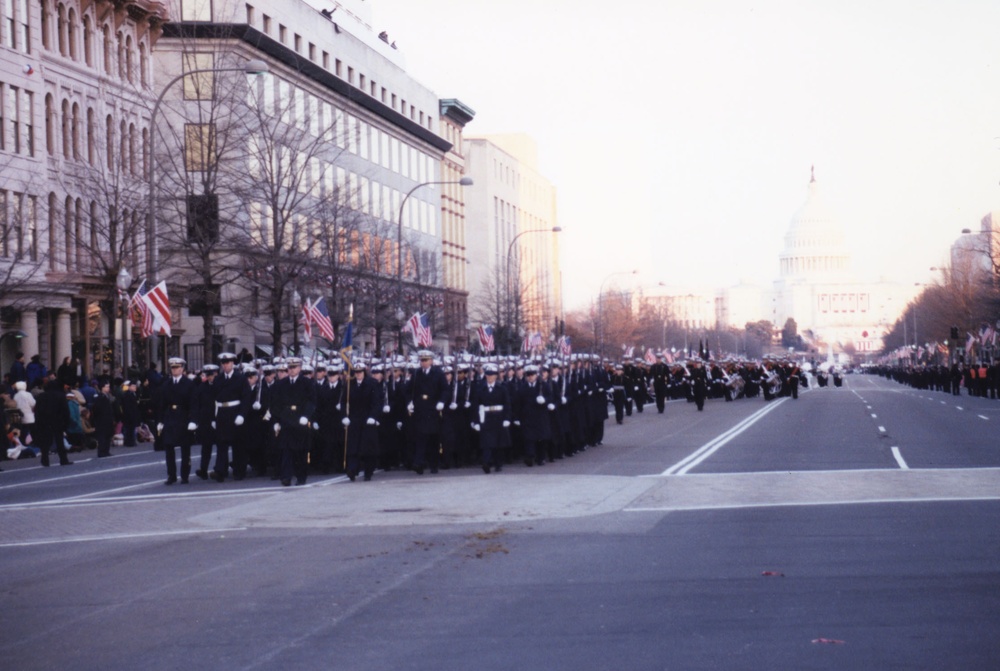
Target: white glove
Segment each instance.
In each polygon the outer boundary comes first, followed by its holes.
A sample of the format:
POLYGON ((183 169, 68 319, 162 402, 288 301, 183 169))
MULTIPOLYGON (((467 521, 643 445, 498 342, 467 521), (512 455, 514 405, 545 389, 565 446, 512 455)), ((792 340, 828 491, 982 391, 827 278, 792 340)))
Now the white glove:
POLYGON ((350 418, 346 417, 345 416, 342 420, 342 424, 346 427, 350 425, 350 418))
POLYGON ((593 392, 592 391, 588 391, 587 394, 589 396, 591 396, 593 392))
POLYGON ((510 421, 508 420, 504 420, 502 424, 504 428, 508 428, 510 425, 510 421))
POLYGON ((471 402, 466 401, 463 406, 467 409, 471 407, 471 402))
POLYGON ((211 423, 211 426, 214 430, 216 427, 216 422, 213 420, 211 423))
POLYGON ((197 424, 194 422, 189 422, 187 429, 189 431, 193 431, 197 430, 197 424))
POLYGON ((564 406, 568 402, 566 397, 564 396, 562 397, 561 398, 561 402, 564 406))
POLYGON ((271 419, 271 414, 269 410, 268 410, 263 417, 263 421, 267 421, 271 419))
POLYGON ((276 422, 273 426, 273 429, 276 436, 279 434, 280 430, 280 424, 276 422))
POLYGON ((536 398, 536 402, 539 404, 545 404, 545 399, 543 395, 538 395, 536 398))
POLYGON ((341 405, 339 402, 335 407, 336 410, 339 411, 341 410, 341 405))
POLYGON ((479 432, 481 428, 479 424, 477 424, 473 423, 472 426, 473 430, 479 432))
POLYGON ((444 408, 444 403, 442 402, 438 402, 435 407, 437 411, 442 411, 444 408))
POLYGON ((304 416, 301 416, 299 422, 300 426, 307 426, 309 423, 308 418, 304 416))
POLYGON ((457 403, 450 403, 449 405, 449 409, 452 410, 456 410, 457 408, 457 403))
POLYGON ((258 412, 261 408, 261 406, 260 402, 256 401, 252 404, 252 409, 258 412))
POLYGON ((162 433, 163 431, 164 426, 163 423, 158 423, 157 426, 157 433, 162 433))
POLYGON ((397 421, 396 426, 397 430, 402 430, 403 424, 401 421, 397 421))
POLYGON ((318 422, 313 422, 312 427, 315 430, 319 430, 319 427, 318 422))
POLYGON ((237 415, 234 421, 235 426, 242 426, 244 423, 244 419, 242 415, 237 415))
POLYGON ((382 411, 384 414, 388 414, 391 410, 390 406, 388 405, 384 405, 382 409, 382 411))
POLYGON ((411 415, 414 411, 414 405, 412 401, 407 404, 407 410, 411 415))
POLYGON ((547 403, 547 408, 549 411, 553 411, 555 410, 555 406, 553 403, 549 403, 548 405, 547 403))
POLYGON ((521 424, 520 420, 516 420, 513 422, 515 426, 521 426, 521 424))
POLYGON ((372 426, 376 425, 376 420, 373 418, 369 417, 366 422, 368 426, 372 426))

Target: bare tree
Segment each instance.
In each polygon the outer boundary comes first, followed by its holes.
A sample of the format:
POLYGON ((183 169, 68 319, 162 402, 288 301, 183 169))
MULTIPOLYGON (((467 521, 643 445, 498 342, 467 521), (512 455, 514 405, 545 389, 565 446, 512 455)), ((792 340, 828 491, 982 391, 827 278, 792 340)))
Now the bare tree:
POLYGON ((35 300, 22 294, 23 290, 30 288, 34 289, 38 279, 43 276, 48 254, 39 248, 37 221, 43 213, 36 197, 20 191, 11 176, 16 173, 12 157, 6 155, 0 163, 0 306, 16 310, 29 306, 35 300))

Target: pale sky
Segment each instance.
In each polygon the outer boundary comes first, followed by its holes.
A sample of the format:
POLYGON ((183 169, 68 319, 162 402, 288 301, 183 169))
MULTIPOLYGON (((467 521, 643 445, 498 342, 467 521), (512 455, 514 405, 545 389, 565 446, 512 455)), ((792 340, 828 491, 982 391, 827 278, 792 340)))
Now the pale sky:
POLYGON ((374 31, 387 30, 406 60, 406 71, 444 98, 456 97, 477 112, 467 134, 525 132, 537 141, 541 171, 557 188, 566 310, 589 303, 609 273, 640 268, 635 285, 729 286, 744 278, 765 286, 778 277, 778 257, 791 218, 804 201, 812 164, 826 201, 849 236, 857 276, 914 283, 931 279, 930 267, 946 263, 949 246, 964 228, 978 228, 981 217, 1000 203, 1000 2, 993 0, 916 1, 912 0, 660 0, 371 0, 374 31))

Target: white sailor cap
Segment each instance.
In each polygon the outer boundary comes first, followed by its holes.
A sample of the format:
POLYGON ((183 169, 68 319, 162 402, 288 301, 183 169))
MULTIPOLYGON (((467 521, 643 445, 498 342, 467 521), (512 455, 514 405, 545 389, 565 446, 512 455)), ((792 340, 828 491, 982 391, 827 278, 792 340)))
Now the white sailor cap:
POLYGON ((236 354, 231 352, 222 352, 217 357, 219 361, 223 363, 228 362, 235 362, 236 358, 236 354))
POLYGON ((424 359, 434 359, 434 353, 429 350, 423 349, 418 352, 418 358, 423 360, 424 359))
POLYGON ((483 370, 485 375, 497 375, 499 371, 497 364, 493 363, 488 363, 483 366, 483 370))
POLYGON ((180 357, 172 357, 168 359, 168 367, 180 366, 182 367, 186 365, 186 361, 180 357))
POLYGON ((219 370, 219 366, 215 364, 205 364, 202 368, 202 372, 208 374, 216 374, 219 370))

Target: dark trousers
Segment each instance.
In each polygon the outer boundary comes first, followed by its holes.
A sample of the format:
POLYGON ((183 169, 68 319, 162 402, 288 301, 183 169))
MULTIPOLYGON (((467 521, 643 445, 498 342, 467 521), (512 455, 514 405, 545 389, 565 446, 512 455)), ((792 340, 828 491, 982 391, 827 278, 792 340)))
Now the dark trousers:
POLYGON ((656 391, 656 406, 659 414, 663 414, 665 410, 665 400, 666 394, 665 390, 663 391, 656 391))
POLYGON ((281 481, 290 481, 294 474, 297 484, 305 484, 307 477, 307 449, 292 449, 288 447, 281 449, 280 475, 281 481))
POLYGON ((438 468, 439 464, 440 450, 440 442, 438 434, 414 434, 414 443, 413 468, 422 468, 427 465, 433 470, 438 468))
POLYGON ((136 425, 132 424, 123 424, 123 447, 136 447, 136 425))
POLYGON ((60 464, 68 463, 67 451, 64 444, 62 434, 53 437, 51 444, 43 444, 40 446, 41 452, 41 464, 44 466, 49 466, 49 458, 50 450, 55 449, 59 457, 60 464))
MULTIPOLYGON (((186 482, 191 472, 191 446, 189 444, 179 446, 181 453, 181 479, 186 482)), ((165 455, 168 479, 177 479, 176 456, 176 446, 167 446, 165 449, 165 455)))
POLYGON ((97 445, 98 443, 97 454, 98 457, 107 457, 112 455, 110 449, 111 447, 112 433, 99 431, 96 433, 97 445))

